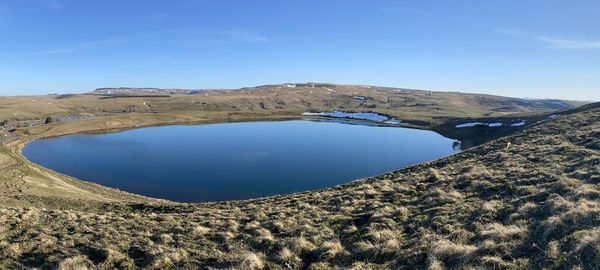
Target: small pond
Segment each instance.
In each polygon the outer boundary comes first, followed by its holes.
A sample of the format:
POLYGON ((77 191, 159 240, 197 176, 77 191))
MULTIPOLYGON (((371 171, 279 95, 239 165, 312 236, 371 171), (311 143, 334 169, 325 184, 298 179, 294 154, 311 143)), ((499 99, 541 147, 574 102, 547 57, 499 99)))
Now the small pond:
POLYGON ((357 179, 376 175, 419 163, 438 159, 457 152, 455 141, 444 137, 434 132, 372 124, 363 125, 352 121, 321 121, 303 120, 268 122, 251 122, 141 128, 106 134, 80 134, 33 141, 26 145, 22 153, 31 161, 64 174, 88 181, 134 193, 181 202, 197 202, 245 199, 331 187, 357 179))

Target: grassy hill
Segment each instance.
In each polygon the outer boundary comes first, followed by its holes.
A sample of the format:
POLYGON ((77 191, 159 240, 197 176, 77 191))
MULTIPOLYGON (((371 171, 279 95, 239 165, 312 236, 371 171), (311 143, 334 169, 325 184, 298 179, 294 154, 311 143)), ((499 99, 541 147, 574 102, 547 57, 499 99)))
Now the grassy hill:
POLYGON ((383 87, 327 84, 311 84, 297 84, 271 85, 231 90, 204 90, 200 91, 145 89, 111 88, 111 90, 101 89, 88 94, 9 97, 0 97, 0 125, 5 127, 14 126, 27 126, 46 121, 47 117, 91 116, 102 116, 136 114, 175 114, 196 115, 213 112, 221 112, 233 114, 258 114, 262 117, 269 115, 290 115, 297 116, 303 112, 312 111, 344 110, 351 111, 371 111, 398 117, 410 123, 426 126, 443 122, 447 118, 470 117, 494 117, 517 113, 528 113, 570 108, 584 104, 579 102, 555 100, 528 100, 487 95, 452 92, 437 92, 383 87))
POLYGON ((137 102, 152 102, 155 113, 114 112, 89 120, 45 124, 16 130, 23 137, 0 147, 0 268, 116 269, 465 269, 470 268, 497 269, 599 269, 600 262, 600 104, 592 104, 561 113, 560 118, 544 120, 510 136, 475 147, 444 159, 322 190, 253 200, 202 204, 180 204, 133 195, 70 178, 29 163, 19 154, 22 143, 31 139, 81 131, 131 127, 161 123, 239 120, 267 117, 289 117, 307 109, 357 109, 365 102, 349 96, 358 94, 369 98, 377 110, 396 116, 413 116, 429 123, 444 122, 436 115, 426 114, 426 108, 441 107, 440 117, 480 117, 487 114, 502 115, 506 113, 478 105, 463 107, 479 98, 468 99, 457 93, 432 93, 436 105, 395 107, 393 99, 404 99, 402 95, 383 100, 391 89, 330 88, 350 98, 320 99, 325 92, 298 101, 298 110, 291 100, 295 91, 314 91, 309 87, 267 86, 230 92, 215 91, 208 104, 219 104, 214 107, 245 106, 236 114, 229 109, 198 112, 169 110, 186 102, 193 104, 207 97, 179 97, 104 99, 88 95, 52 99, 62 106, 36 107, 17 103, 26 97, 2 99, 4 106, 18 107, 32 116, 45 116, 54 108, 56 114, 96 109, 95 113, 137 102), (289 95, 272 92, 273 87, 285 87, 289 95), (280 110, 270 108, 282 100, 288 106, 280 110))

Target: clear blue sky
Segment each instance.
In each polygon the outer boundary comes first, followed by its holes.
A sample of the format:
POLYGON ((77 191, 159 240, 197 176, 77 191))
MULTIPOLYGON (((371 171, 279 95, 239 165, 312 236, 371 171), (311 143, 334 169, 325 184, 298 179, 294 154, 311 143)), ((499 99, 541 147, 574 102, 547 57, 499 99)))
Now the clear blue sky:
POLYGON ((460 1, 338 0, 89 0, 0 0, 0 95, 8 95, 83 92, 99 87, 116 86, 202 88, 233 88, 273 83, 310 81, 381 85, 414 88, 488 93, 519 97, 562 98, 600 101, 600 0, 485 0, 460 1))

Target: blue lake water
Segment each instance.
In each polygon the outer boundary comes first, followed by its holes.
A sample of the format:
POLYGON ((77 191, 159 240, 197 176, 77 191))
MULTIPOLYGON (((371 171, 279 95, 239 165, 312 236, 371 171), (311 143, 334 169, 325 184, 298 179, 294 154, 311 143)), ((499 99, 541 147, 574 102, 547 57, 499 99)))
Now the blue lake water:
POLYGON ((454 141, 431 131, 373 125, 361 125, 330 121, 293 120, 295 121, 229 123, 186 126, 170 126, 143 128, 107 134, 80 134, 33 141, 26 145, 22 153, 30 160, 54 170, 77 178, 134 193, 181 202, 195 202, 246 199, 330 187, 357 179, 372 176, 426 161, 434 160, 458 152, 453 147, 454 141))

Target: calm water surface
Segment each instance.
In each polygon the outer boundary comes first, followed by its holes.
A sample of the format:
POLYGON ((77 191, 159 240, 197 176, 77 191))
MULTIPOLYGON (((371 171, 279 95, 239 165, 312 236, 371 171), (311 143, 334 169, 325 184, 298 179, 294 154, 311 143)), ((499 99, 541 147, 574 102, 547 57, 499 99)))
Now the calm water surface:
POLYGON ((299 120, 297 121, 229 123, 188 126, 171 126, 144 128, 108 134, 73 135, 34 141, 28 144, 23 151, 24 155, 32 161, 59 172, 81 179, 139 194, 182 202, 193 202, 243 199, 330 187, 357 179, 383 173, 418 163, 437 159, 457 152, 453 147, 454 141, 434 132, 394 127, 359 125, 327 121, 322 122, 299 120))

